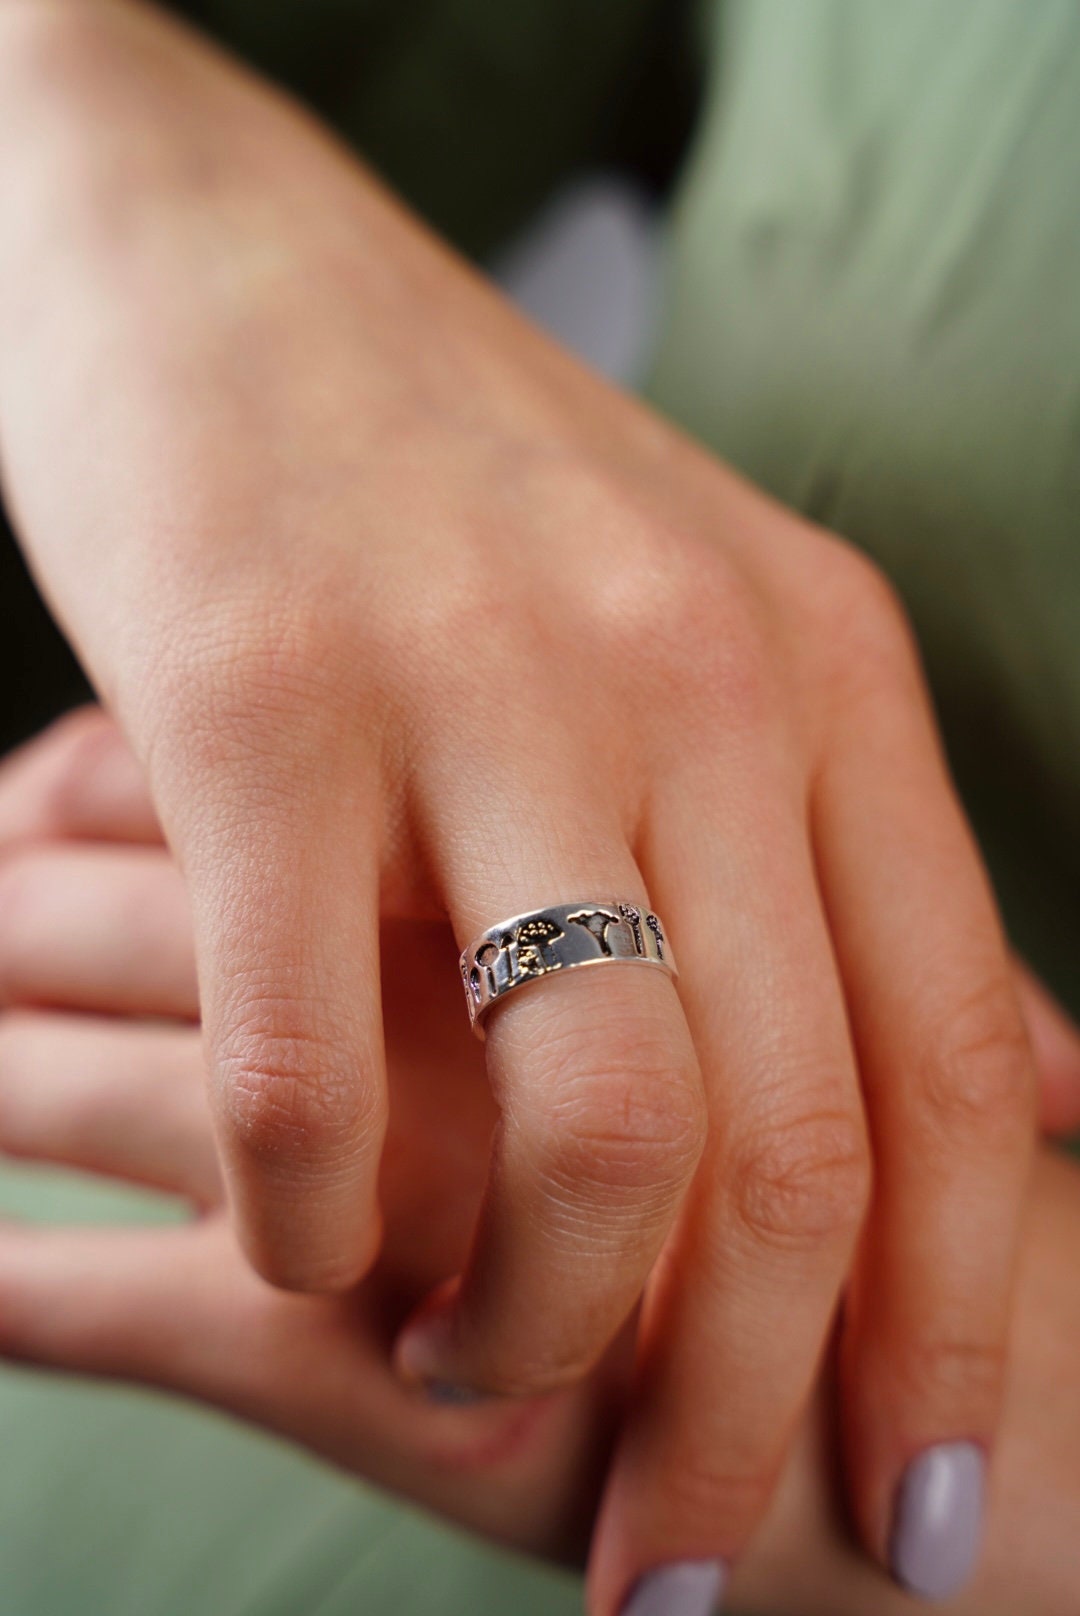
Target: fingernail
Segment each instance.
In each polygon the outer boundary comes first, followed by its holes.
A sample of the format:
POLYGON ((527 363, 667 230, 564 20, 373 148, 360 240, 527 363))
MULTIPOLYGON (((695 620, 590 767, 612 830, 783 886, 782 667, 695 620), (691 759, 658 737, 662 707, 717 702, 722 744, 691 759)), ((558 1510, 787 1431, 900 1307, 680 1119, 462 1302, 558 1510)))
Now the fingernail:
POLYGON ((720 1606, 728 1579, 727 1565, 721 1560, 677 1561, 647 1573, 636 1582, 620 1612, 620 1616, 711 1616, 720 1606))
POLYGON ((981 1544, 987 1460, 979 1446, 970 1442, 955 1442, 930 1448, 910 1463, 898 1486, 889 1549, 890 1566, 895 1579, 910 1593, 931 1599, 944 1599, 959 1590, 973 1571, 981 1544))
POLYGON ((453 1352, 452 1328, 448 1311, 440 1308, 432 1311, 410 1323, 399 1337, 394 1350, 394 1358, 397 1369, 406 1379, 434 1384, 457 1385, 452 1372, 453 1352))
POLYGON ((440 1310, 413 1324, 399 1338, 394 1355, 397 1370, 406 1380, 418 1384, 429 1401, 443 1407, 468 1407, 489 1399, 488 1394, 475 1387, 454 1379, 451 1366, 451 1329, 449 1313, 440 1310))

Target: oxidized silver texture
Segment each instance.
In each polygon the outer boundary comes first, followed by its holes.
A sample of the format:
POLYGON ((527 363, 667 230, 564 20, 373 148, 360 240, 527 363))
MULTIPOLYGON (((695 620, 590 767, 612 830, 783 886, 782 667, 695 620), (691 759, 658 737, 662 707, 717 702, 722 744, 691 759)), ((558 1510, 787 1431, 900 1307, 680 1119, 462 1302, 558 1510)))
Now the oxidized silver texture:
POLYGON ((460 955, 460 971, 473 1030, 483 1039, 482 1018, 493 1005, 515 989, 558 972, 595 964, 634 963, 659 967, 674 977, 678 970, 659 918, 642 906, 616 900, 562 904, 517 915, 485 931, 460 955))

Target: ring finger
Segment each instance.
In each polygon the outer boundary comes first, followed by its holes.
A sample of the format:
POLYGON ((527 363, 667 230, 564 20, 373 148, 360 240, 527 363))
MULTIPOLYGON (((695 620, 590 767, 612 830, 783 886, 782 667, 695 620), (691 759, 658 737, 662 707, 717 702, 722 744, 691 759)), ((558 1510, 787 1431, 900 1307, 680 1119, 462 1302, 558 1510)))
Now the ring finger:
MULTIPOLYGON (((500 1108, 486 1193, 472 1251, 459 1287, 433 1297, 398 1342, 398 1363, 406 1374, 442 1386, 513 1395, 538 1394, 575 1381, 596 1361, 631 1311, 697 1164, 703 1140, 704 1112, 700 1071, 678 996, 664 970, 611 968, 600 970, 543 970, 544 981, 510 993, 490 1013, 486 1050, 489 1077, 500 1108)), ((505 916, 520 915, 529 908, 624 898, 647 911, 644 884, 614 810, 615 791, 595 789, 602 771, 570 756, 545 758, 541 809, 533 778, 522 778, 520 759, 535 753, 535 736, 563 734, 558 723, 544 718, 527 727, 516 753, 471 761, 466 798, 456 775, 431 764, 423 795, 440 810, 429 817, 434 865, 441 870, 456 935, 463 946, 505 916)))

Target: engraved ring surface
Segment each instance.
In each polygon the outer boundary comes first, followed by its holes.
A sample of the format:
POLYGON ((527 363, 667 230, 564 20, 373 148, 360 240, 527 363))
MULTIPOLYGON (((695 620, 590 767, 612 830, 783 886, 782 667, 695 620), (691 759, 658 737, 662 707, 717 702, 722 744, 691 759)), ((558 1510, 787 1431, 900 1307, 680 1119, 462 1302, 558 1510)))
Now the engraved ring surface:
POLYGON ((673 954, 658 916, 636 904, 616 900, 562 904, 520 914, 486 930, 460 956, 460 968, 472 1029, 483 1039, 482 1018, 495 1003, 513 990, 553 974, 583 966, 616 963, 644 964, 663 969, 673 977, 677 975, 673 954))

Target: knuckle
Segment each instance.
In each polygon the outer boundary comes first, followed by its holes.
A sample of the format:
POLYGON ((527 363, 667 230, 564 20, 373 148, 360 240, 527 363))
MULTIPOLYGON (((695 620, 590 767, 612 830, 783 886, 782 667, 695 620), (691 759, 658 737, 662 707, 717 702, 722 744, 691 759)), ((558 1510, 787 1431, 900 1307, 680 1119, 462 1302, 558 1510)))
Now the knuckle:
POLYGON ((824 642, 842 684, 865 689, 894 688, 920 678, 921 656, 904 602, 889 578, 871 559, 845 541, 823 534, 819 540, 825 628, 824 642))
POLYGON ((477 1379, 488 1395, 515 1400, 522 1400, 550 1395, 581 1383, 595 1367, 595 1361, 599 1354, 599 1349, 591 1355, 566 1353, 543 1360, 517 1357, 512 1365, 481 1359, 477 1379))
POLYGON ((674 1520, 705 1523, 713 1531, 717 1521, 723 1521, 726 1538, 735 1546, 765 1514, 776 1481, 775 1472, 750 1464, 744 1469, 714 1463, 706 1451, 680 1457, 680 1462, 666 1470, 664 1480, 665 1505, 674 1520))
POLYGON ((374 1237, 357 1250, 351 1241, 349 1247, 316 1253, 308 1252, 298 1257, 264 1245, 246 1247, 246 1253, 253 1269, 268 1285, 287 1292, 327 1296, 340 1294, 352 1290, 366 1275, 376 1254, 374 1237))
POLYGON ((804 1114, 767 1123, 747 1142, 737 1156, 732 1183, 736 1214, 743 1227, 762 1243, 795 1249, 810 1248, 837 1238, 854 1239, 866 1212, 871 1191, 871 1160, 864 1122, 857 1112, 838 1110, 804 1114))
POLYGON ((541 1152, 547 1159, 549 1175, 604 1192, 628 1191, 636 1197, 650 1190, 666 1197, 689 1181, 704 1144, 704 1118, 689 1096, 689 1085, 683 1085, 669 1067, 663 1071, 590 1070, 577 1077, 576 1093, 553 1106, 541 1137, 541 1152))
POLYGON ((667 564, 664 582, 658 584, 656 563, 641 570, 636 586, 642 601, 643 624, 634 637, 647 649, 642 666, 654 688, 662 689, 665 705, 677 704, 689 722, 696 718, 724 732, 754 731, 764 726, 778 705, 780 670, 766 630, 760 606, 750 586, 727 560, 707 549, 698 554, 691 543, 653 539, 679 558, 667 564))
POLYGON ((958 1407, 993 1409, 999 1399, 1006 1375, 1007 1353, 1004 1343, 955 1335, 922 1338, 906 1342, 898 1354, 895 1370, 901 1393, 913 1406, 954 1410, 958 1407))
POLYGON ((704 1147, 706 1128, 705 1100, 696 1062, 679 1053, 661 1027, 608 1028, 608 1036, 582 1050, 579 1030, 552 1037, 521 1121, 531 1135, 545 1176, 575 1190, 576 1200, 591 1190, 604 1200, 625 1191, 639 1207, 641 1195, 650 1191, 666 1201, 688 1183, 704 1147))
POLYGON ((637 674, 654 696, 660 691, 666 704, 677 703, 690 718, 697 714, 730 726, 757 724, 773 706, 778 686, 776 659, 769 647, 760 601, 744 572, 691 522, 684 522, 640 497, 623 481, 590 468, 573 473, 578 486, 568 495, 568 508, 581 510, 582 530, 590 532, 590 544, 575 568, 575 591, 565 610, 575 632, 598 644, 612 666, 637 674), (632 664, 624 656, 628 644, 636 648, 632 664))
POLYGON ((181 753, 205 768, 251 759, 263 764, 310 758, 355 732, 358 687, 364 660, 356 656, 354 639, 341 622, 343 601, 325 602, 296 590, 287 604, 271 609, 265 601, 232 603, 209 613, 162 676, 167 698, 164 705, 169 737, 154 749, 181 753))
POLYGON ((1034 1122, 1035 1090, 1031 1055, 1026 1030, 1011 984, 1003 978, 982 985, 953 1008, 946 1023, 932 1040, 919 1068, 918 1101, 932 1133, 948 1140, 976 1136, 1014 1144, 1034 1122))
POLYGON ((719 588, 710 588, 707 579, 695 605, 695 621, 683 640, 682 655, 689 659, 685 676, 696 699, 696 711, 722 731, 755 733, 765 728, 780 706, 781 665, 766 631, 756 602, 742 584, 725 575, 719 588))
POLYGON ((320 1030, 318 1011, 309 1006, 262 1001, 234 1024, 216 1046, 213 1071, 222 1126, 233 1149, 260 1168, 301 1171, 307 1168, 346 1174, 379 1150, 385 1125, 385 1110, 379 1085, 358 1069, 356 1051, 348 1039, 320 1030))

